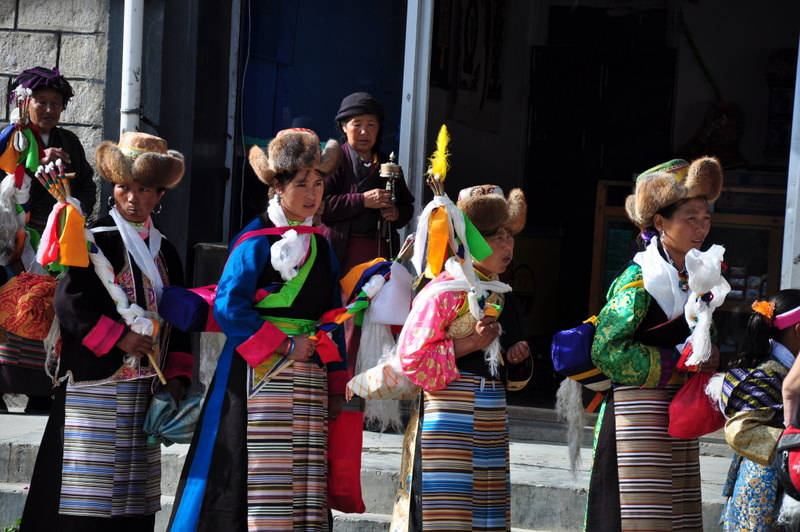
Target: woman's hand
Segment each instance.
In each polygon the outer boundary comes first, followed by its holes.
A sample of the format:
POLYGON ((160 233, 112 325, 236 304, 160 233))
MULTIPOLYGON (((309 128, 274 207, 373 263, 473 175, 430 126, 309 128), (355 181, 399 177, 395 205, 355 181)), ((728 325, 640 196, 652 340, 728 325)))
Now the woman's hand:
POLYGON ((119 339, 115 345, 122 351, 138 358, 141 358, 153 353, 153 341, 151 337, 139 334, 129 330, 119 339))
POLYGON ((313 355, 316 348, 317 340, 310 338, 308 334, 293 336, 294 348, 287 358, 297 361, 308 361, 313 355))
POLYGON ((484 349, 490 345, 498 336, 500 332, 500 326, 493 317, 486 316, 476 323, 475 332, 467 337, 454 340, 454 354, 456 358, 478 350, 484 349))
POLYGON ((396 221, 399 217, 399 210, 396 205, 390 202, 392 206, 381 208, 381 215, 384 220, 391 222, 396 221))
POLYGON ((61 159, 65 165, 72 163, 68 153, 61 148, 52 147, 44 149, 44 157, 39 161, 43 165, 51 162, 55 163, 56 159, 61 159))
POLYGON ((387 190, 379 188, 376 188, 363 193, 365 208, 378 209, 382 209, 394 205, 391 200, 391 192, 387 190))
POLYGON ((720 354, 718 349, 716 345, 712 345, 712 349, 711 354, 708 361, 704 362, 699 365, 698 371, 703 372, 707 372, 712 373, 717 371, 719 367, 720 361, 720 354))
POLYGON ((530 356, 530 350, 527 341, 519 341, 510 347, 506 355, 508 362, 512 364, 517 364, 522 362, 530 356))

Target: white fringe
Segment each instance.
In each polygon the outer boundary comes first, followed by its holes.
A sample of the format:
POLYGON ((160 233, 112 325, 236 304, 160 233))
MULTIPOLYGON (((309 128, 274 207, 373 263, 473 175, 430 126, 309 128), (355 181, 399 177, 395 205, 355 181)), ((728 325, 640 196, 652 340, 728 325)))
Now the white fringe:
POLYGON ((776 524, 784 526, 786 530, 800 530, 800 501, 799 501, 784 493, 781 504, 780 510, 776 524))
POLYGON ((503 330, 502 326, 499 322, 495 321, 498 327, 498 335, 488 347, 483 350, 485 362, 487 363, 491 375, 495 378, 499 378, 499 373, 498 368, 501 349, 500 338, 503 334, 503 330))
MULTIPOLYGON (((355 375, 386 362, 398 360, 394 351, 395 341, 389 325, 374 323, 371 316, 371 306, 365 310, 362 326, 361 340, 356 361, 355 375)), ((367 422, 377 423, 381 432, 389 429, 402 430, 402 422, 399 400, 382 400, 365 400, 364 417, 367 422)))
POLYGON ((713 375, 707 384, 705 390, 706 395, 707 395, 716 409, 724 413, 724 409, 722 407, 722 392, 725 374, 724 372, 718 372, 713 375))
POLYGON ((585 423, 585 412, 582 400, 582 384, 566 377, 560 385, 556 395, 555 411, 559 420, 567 422, 568 428, 567 433, 568 453, 570 460, 570 470, 575 478, 578 467, 581 465, 580 451, 585 423))

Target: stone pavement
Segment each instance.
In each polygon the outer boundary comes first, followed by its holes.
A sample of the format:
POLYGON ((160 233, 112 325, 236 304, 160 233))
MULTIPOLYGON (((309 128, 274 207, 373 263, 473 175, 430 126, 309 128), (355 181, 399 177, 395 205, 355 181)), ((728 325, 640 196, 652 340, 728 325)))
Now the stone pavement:
MULTIPOLYGON (((512 492, 512 525, 516 531, 573 532, 581 529, 591 455, 590 448, 584 447, 581 452, 582 464, 574 477, 570 471, 566 446, 558 441, 546 441, 563 439, 563 427, 555 421, 550 410, 510 407, 512 442, 510 447, 512 492)), ((387 530, 400 461, 401 435, 365 431, 362 464, 362 491, 367 510, 365 514, 336 514, 334 529, 338 531, 367 532, 387 530)), ((21 415, 21 408, 12 406, 10 414, 0 415, 0 528, 11 525, 21 514, 25 495, 46 417, 21 415)), ((717 523, 723 504, 721 490, 729 463, 729 453, 715 436, 704 440, 704 451, 718 456, 701 456, 702 489, 706 532, 721 530, 717 523)), ((162 510, 157 517, 157 531, 163 531, 166 525, 187 445, 175 445, 163 448, 162 510)))

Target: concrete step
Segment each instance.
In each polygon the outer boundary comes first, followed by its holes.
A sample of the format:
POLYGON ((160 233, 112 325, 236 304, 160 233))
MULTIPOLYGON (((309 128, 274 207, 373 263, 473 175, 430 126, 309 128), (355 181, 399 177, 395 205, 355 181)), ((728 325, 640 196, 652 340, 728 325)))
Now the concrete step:
MULTIPOLYGON (((581 530, 591 460, 590 435, 581 451, 582 462, 574 475, 570 471, 563 425, 555 419, 552 411, 534 412, 520 412, 518 407, 510 407, 512 441, 510 448, 512 494, 512 526, 522 530, 558 532, 581 530)), ((387 530, 395 493, 401 456, 402 435, 365 431, 362 459, 362 490, 367 514, 336 514, 334 530, 360 531, 387 530)), ((0 416, 0 528, 11 525, 21 514, 40 439, 47 417, 12 413, 0 416)), ((714 452, 701 457, 705 531, 719 531, 717 523, 724 502, 721 491, 729 463, 729 453, 717 453, 719 442, 712 438, 705 443, 714 452)), ((163 472, 162 477, 162 510, 157 516, 157 531, 165 530, 188 444, 162 447, 163 472)), ((591 434, 588 426, 584 432, 591 434)))

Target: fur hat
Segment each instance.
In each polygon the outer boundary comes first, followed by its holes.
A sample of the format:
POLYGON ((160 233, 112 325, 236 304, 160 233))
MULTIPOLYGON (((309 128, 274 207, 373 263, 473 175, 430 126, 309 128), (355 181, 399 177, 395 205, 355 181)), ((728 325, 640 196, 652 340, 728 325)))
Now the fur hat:
POLYGON ((275 176, 283 173, 294 174, 303 169, 315 169, 325 176, 331 173, 337 168, 341 155, 339 143, 332 139, 327 142, 323 151, 320 146, 319 138, 315 132, 308 129, 295 128, 280 131, 265 149, 258 146, 252 146, 248 155, 249 162, 259 179, 266 184, 272 187, 275 183, 275 176))
POLYGON ((702 157, 695 160, 690 164, 683 160, 677 159, 659 165, 644 172, 637 177, 635 191, 626 198, 625 207, 630 220, 643 231, 652 227, 654 215, 664 208, 681 200, 697 197, 702 197, 712 204, 720 195, 723 182, 722 170, 718 159, 711 157, 702 157))
POLYGON ((507 228, 513 235, 519 232, 525 227, 527 212, 527 205, 523 191, 518 188, 512 189, 507 200, 501 188, 494 185, 480 185, 461 190, 458 197, 457 205, 466 215, 482 235, 487 236, 492 235, 502 228, 507 228))
POLYGON ((95 150, 96 169, 102 177, 115 184, 136 184, 157 189, 171 189, 179 183, 184 174, 184 155, 174 150, 169 150, 166 141, 159 137, 136 131, 122 133, 118 144, 105 140, 95 150))

